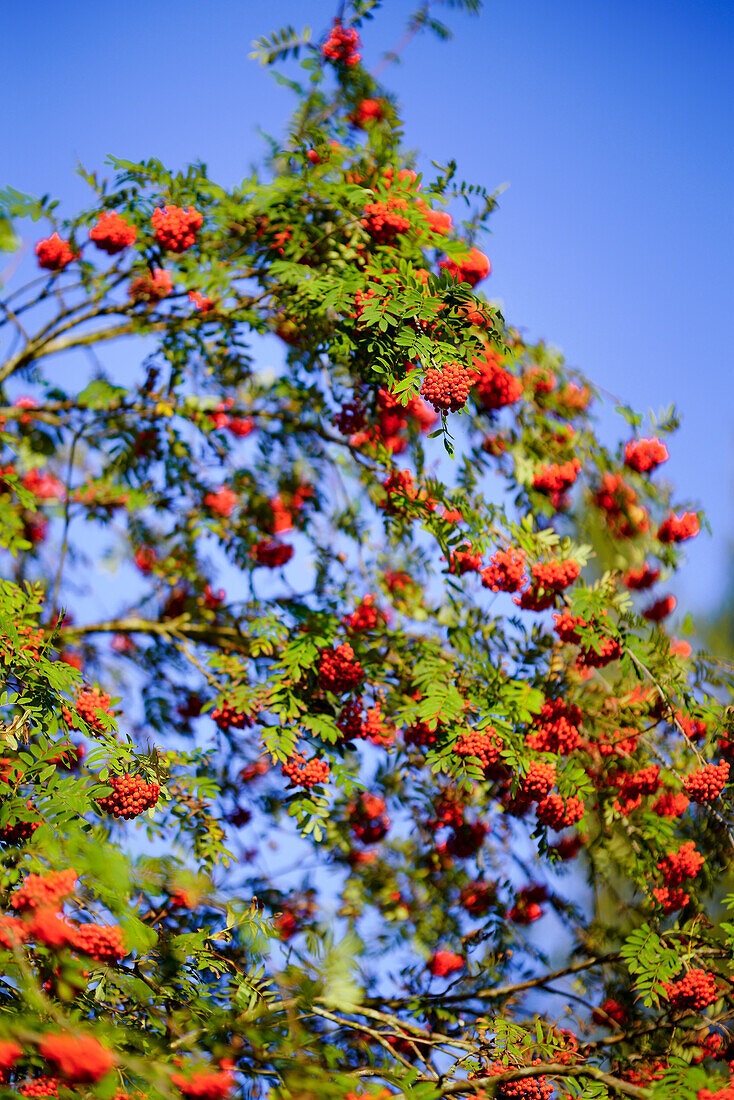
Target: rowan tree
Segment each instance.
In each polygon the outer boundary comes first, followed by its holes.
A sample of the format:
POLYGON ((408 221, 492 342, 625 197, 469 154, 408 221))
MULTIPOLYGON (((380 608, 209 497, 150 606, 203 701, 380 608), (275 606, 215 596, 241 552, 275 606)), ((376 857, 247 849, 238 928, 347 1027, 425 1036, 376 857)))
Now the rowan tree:
MULTIPOLYGON (((54 202, 3 192, 3 244, 9 252, 33 219, 35 272, 28 283, 13 275, 2 301, 1 631, 4 669, 0 822, 0 1065, 4 1092, 22 1096, 356 1098, 396 1094, 419 1100, 455 1096, 731 1098, 732 909, 731 667, 671 634, 669 584, 704 519, 657 470, 674 447, 675 413, 648 420, 621 406, 619 444, 609 450, 596 433, 596 388, 545 344, 528 344, 487 295, 491 268, 482 234, 497 202, 488 191, 459 182, 454 164, 422 176, 404 149, 398 103, 363 64, 360 30, 378 4, 355 0, 318 37, 286 28, 255 46, 264 64, 284 64, 297 102, 292 122, 258 174, 227 190, 198 163, 176 174, 159 162, 112 161, 110 181, 88 172, 89 208, 64 218, 54 202)), ((424 4, 409 31, 430 23, 424 4)))

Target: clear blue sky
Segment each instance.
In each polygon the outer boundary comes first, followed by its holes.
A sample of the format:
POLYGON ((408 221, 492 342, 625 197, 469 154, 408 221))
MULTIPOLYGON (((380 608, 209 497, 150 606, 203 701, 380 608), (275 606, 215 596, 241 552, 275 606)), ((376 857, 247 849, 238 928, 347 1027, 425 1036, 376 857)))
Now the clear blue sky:
MULTIPOLYGON (((488 0, 479 19, 447 12, 456 36, 449 44, 418 38, 385 77, 402 101, 408 144, 420 150, 422 164, 456 158, 462 176, 491 188, 509 182, 486 245, 495 269, 486 291, 531 338, 543 336, 599 384, 642 410, 675 402, 685 415, 666 473, 679 485, 681 500, 703 503, 715 532, 690 547, 690 563, 676 588, 682 603, 714 607, 724 583, 727 542, 734 539, 734 380, 729 320, 734 302, 734 2, 720 0, 488 0)), ((334 12, 334 0, 178 0, 174 3, 35 0, 32 5, 4 4, 3 94, 5 133, 1 184, 60 197, 69 212, 87 197, 74 172, 76 160, 98 170, 109 153, 136 160, 155 155, 174 168, 202 158, 221 182, 233 183, 259 159, 263 148, 256 126, 278 134, 290 110, 290 95, 247 57, 252 39, 285 23, 323 30, 334 12)), ((396 41, 416 0, 387 0, 366 37, 364 56, 370 66, 396 41)))

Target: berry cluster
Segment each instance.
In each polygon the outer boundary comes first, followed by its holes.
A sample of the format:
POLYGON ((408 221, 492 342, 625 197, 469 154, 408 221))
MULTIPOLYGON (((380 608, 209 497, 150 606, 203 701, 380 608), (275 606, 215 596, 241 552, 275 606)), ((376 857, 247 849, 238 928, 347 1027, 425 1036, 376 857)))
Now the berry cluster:
POLYGON ((544 797, 538 804, 536 808, 537 817, 539 822, 552 828, 558 830, 574 824, 583 817, 585 810, 584 802, 576 796, 571 796, 565 799, 553 791, 544 797))
POLYGON ((697 514, 693 512, 686 512, 680 516, 672 512, 663 522, 658 529, 657 536, 660 541, 664 543, 681 542, 696 536, 700 530, 700 524, 697 514))
POLYGON ((538 761, 532 761, 521 782, 518 793, 523 800, 530 801, 538 801, 545 798, 556 783, 556 770, 555 765, 538 761))
MULTIPOLYGON (((100 732, 104 732, 104 727, 97 713, 100 710, 106 713, 111 713, 111 698, 108 694, 96 689, 82 689, 79 693, 75 702, 76 712, 89 727, 100 732)), ((68 724, 76 729, 75 715, 65 710, 64 716, 68 724)))
POLYGON ((127 953, 124 943, 122 931, 119 926, 107 926, 88 923, 77 926, 74 933, 73 944, 76 949, 94 959, 105 962, 113 962, 124 957, 127 953))
POLYGON ((363 737, 363 710, 362 697, 347 700, 342 707, 336 720, 336 724, 341 733, 344 740, 351 741, 363 737))
POLYGON ((481 731, 472 731, 460 734, 453 746, 453 752, 459 756, 468 756, 475 757, 486 772, 496 766, 500 759, 500 752, 503 747, 503 743, 493 726, 481 731))
POLYGON ((144 813, 158 802, 160 791, 160 785, 155 781, 147 782, 140 776, 126 774, 109 777, 108 783, 112 788, 112 793, 97 800, 99 808, 117 818, 131 819, 144 813))
POLYGON ((485 410, 496 410, 516 402, 521 398, 523 390, 521 381, 503 367, 498 353, 488 347, 482 354, 473 357, 472 364, 475 380, 474 384, 479 401, 485 410))
POLYGON ((21 1095, 28 1097, 58 1097, 61 1081, 57 1078, 43 1075, 27 1081, 18 1090, 21 1095))
POLYGON ((681 792, 677 792, 667 791, 661 795, 653 805, 652 811, 660 816, 673 818, 681 816, 685 812, 689 805, 689 800, 687 796, 681 792))
POLYGON ((478 552, 473 552, 469 543, 465 543, 463 549, 449 551, 449 573, 455 575, 462 576, 469 572, 480 572, 482 565, 482 555, 478 552))
POLYGON ((356 838, 366 844, 374 843, 384 838, 390 826, 390 821, 386 811, 386 806, 383 799, 364 791, 356 803, 352 803, 346 808, 350 819, 350 827, 356 838))
POLYGON ((58 908, 61 901, 73 893, 78 876, 76 871, 71 869, 58 872, 51 872, 46 875, 29 874, 21 886, 16 890, 11 899, 11 907, 24 913, 39 908, 58 908))
POLYGON ((672 594, 659 599, 652 604, 645 608, 642 612, 643 617, 651 622, 660 622, 670 614, 675 608, 677 603, 676 599, 672 594))
POLYGON ((353 28, 345 29, 337 18, 322 49, 322 54, 325 59, 336 65, 343 65, 349 67, 356 65, 362 59, 358 51, 360 44, 359 36, 357 30, 353 28))
POLYGON ((366 204, 364 210, 365 215, 361 220, 362 225, 375 243, 383 245, 392 245, 398 235, 407 232, 410 228, 410 220, 398 211, 407 209, 407 201, 403 198, 396 196, 391 196, 387 202, 379 201, 366 204))
POLYGON ((560 698, 546 700, 534 724, 533 731, 526 736, 526 742, 529 748, 543 752, 553 752, 565 755, 571 752, 578 746, 580 739, 579 729, 582 719, 581 711, 576 705, 567 703, 560 698))
POLYGON ((607 471, 603 476, 599 487, 594 495, 594 502, 605 513, 607 526, 614 538, 629 539, 646 532, 649 527, 649 517, 644 508, 638 504, 638 495, 620 476, 607 471))
POLYGON ((619 793, 614 803, 614 808, 626 815, 639 807, 643 796, 655 793, 659 787, 659 777, 660 769, 658 765, 650 765, 633 773, 625 773, 612 782, 619 787, 619 793))
POLYGON ((488 257, 476 248, 472 248, 467 254, 459 259, 443 259, 438 266, 448 271, 451 276, 459 282, 467 282, 473 287, 491 274, 491 265, 488 257))
POLYGON ((460 901, 464 909, 471 915, 477 917, 485 914, 495 902, 496 891, 493 885, 481 881, 469 882, 460 892, 460 901))
POLYGON ((242 729, 247 728, 251 728, 253 724, 253 718, 245 712, 239 711, 233 707, 231 703, 224 699, 221 706, 213 709, 211 713, 212 719, 221 730, 225 731, 231 728, 242 729))
POLYGON ((385 746, 392 744, 395 739, 396 727, 385 720, 381 708, 381 704, 378 700, 375 706, 367 710, 366 716, 362 726, 362 736, 373 744, 385 746))
POLYGON ((60 238, 58 233, 54 232, 51 237, 40 241, 36 244, 35 251, 38 258, 39 267, 53 271, 61 271, 75 259, 78 254, 73 252, 69 242, 60 238))
POLYGON ((181 1092, 185 1096, 195 1100, 226 1100, 234 1087, 233 1063, 227 1059, 222 1059, 219 1064, 220 1070, 198 1070, 187 1076, 175 1073, 171 1075, 171 1081, 181 1092))
POLYGON ((47 1033, 39 1043, 39 1053, 52 1064, 64 1080, 78 1084, 97 1082, 111 1070, 115 1062, 115 1056, 94 1037, 75 1034, 53 1034, 47 1033))
POLYGON ((295 785, 310 789, 317 785, 327 781, 331 770, 327 762, 317 757, 313 757, 307 763, 302 753, 296 753, 282 765, 282 773, 295 785))
POLYGON ((581 463, 576 457, 563 463, 553 463, 539 467, 533 477, 533 488, 542 493, 548 495, 554 507, 559 509, 564 503, 564 495, 575 482, 581 468, 581 463))
POLYGON ((288 563, 294 555, 294 550, 293 546, 275 541, 263 540, 254 545, 250 551, 250 556, 257 565, 272 569, 279 568, 288 563))
POLYGON ((494 592, 517 592, 527 580, 525 573, 525 550, 518 548, 510 547, 505 550, 500 549, 490 558, 490 564, 481 574, 483 586, 494 592))
POLYGON ((546 592, 559 593, 576 581, 580 574, 580 564, 572 559, 564 559, 547 562, 537 562, 531 566, 533 588, 541 588, 546 592))
POLYGON ((641 473, 649 472, 669 459, 669 453, 666 446, 657 438, 644 439, 632 440, 627 443, 625 449, 625 463, 629 468, 641 473))
POLYGON ((664 983, 668 999, 674 1008, 699 1012, 716 1001, 719 997, 716 976, 699 968, 695 968, 688 971, 682 979, 672 983, 664 983))
POLYGON ((318 674, 320 687, 324 690, 339 694, 359 688, 364 681, 364 671, 360 663, 356 660, 352 646, 348 643, 343 643, 332 649, 325 649, 321 651, 318 669, 318 674))
POLYGON ((386 614, 375 605, 375 596, 367 593, 351 615, 345 617, 343 621, 348 633, 359 633, 373 630, 386 622, 386 614))
MULTIPOLYGON (((506 1081, 500 1084, 495 1093, 496 1100, 549 1100, 553 1095, 553 1086, 546 1076, 542 1075, 524 1077, 511 1081, 506 1081)), ((515 1067, 500 1062, 496 1062, 487 1067, 486 1075, 491 1077, 502 1075, 515 1067)), ((534 1061, 532 1065, 539 1064, 538 1060, 534 1061)))
POLYGON ((465 964, 462 956, 458 954, 448 951, 441 950, 434 953, 431 957, 428 963, 428 969, 433 976, 437 976, 444 977, 452 973, 457 972, 463 969, 465 964))
POLYGON ((181 253, 189 249, 195 242, 197 232, 203 224, 203 215, 190 206, 186 209, 171 205, 166 205, 162 208, 156 207, 152 216, 151 222, 155 231, 154 237, 157 243, 165 250, 176 253, 181 253))
POLYGON ((626 757, 633 755, 638 746, 639 734, 635 728, 627 727, 615 730, 608 738, 601 739, 595 744, 599 752, 603 757, 611 756, 626 757))
POLYGON ((137 277, 132 280, 129 287, 129 296, 136 302, 144 302, 152 305, 157 303, 171 294, 173 290, 173 281, 170 273, 160 268, 154 268, 152 272, 148 271, 143 275, 137 277))
POLYGON ((458 411, 465 406, 472 385, 473 375, 462 363, 455 361, 448 364, 441 369, 429 368, 426 372, 420 393, 433 407, 438 412, 445 413, 458 411))
POLYGON ((730 766, 726 761, 720 760, 718 765, 710 763, 684 777, 683 784, 691 801, 698 803, 705 803, 715 801, 722 792, 728 781, 730 766))
POLYGON ((135 226, 131 225, 121 216, 114 212, 99 215, 98 222, 90 231, 90 239, 95 243, 96 247, 110 255, 117 254, 134 243, 137 237, 137 231, 135 226))
POLYGON ((630 568, 624 576, 624 582, 627 588, 631 590, 641 591, 650 588, 658 579, 660 575, 660 570, 651 568, 646 562, 638 569, 630 568))
POLYGON ((222 486, 216 490, 210 491, 204 495, 203 500, 204 507, 214 514, 224 518, 229 517, 238 501, 238 494, 225 486, 222 486))

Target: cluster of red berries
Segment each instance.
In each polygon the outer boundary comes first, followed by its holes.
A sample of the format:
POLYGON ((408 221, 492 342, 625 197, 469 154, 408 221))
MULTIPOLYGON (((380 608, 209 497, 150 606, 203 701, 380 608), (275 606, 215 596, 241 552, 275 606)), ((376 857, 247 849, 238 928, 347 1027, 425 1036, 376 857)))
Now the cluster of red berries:
POLYGON ((395 740, 396 727, 385 720, 379 700, 374 707, 368 709, 362 727, 362 736, 373 744, 385 746, 392 744, 395 740))
POLYGON ((521 889, 516 896, 513 906, 507 911, 507 918, 514 923, 521 925, 527 925, 543 917, 543 911, 539 903, 547 900, 548 896, 547 888, 540 884, 532 884, 521 889))
POLYGON ((496 890, 493 884, 480 881, 473 881, 462 888, 460 895, 460 902, 464 909, 472 916, 478 917, 484 915, 492 906, 496 899, 496 890))
POLYGON ((123 958, 127 953, 121 928, 117 926, 98 925, 91 923, 76 926, 73 937, 73 947, 90 957, 103 962, 113 962, 123 958))
POLYGON ((399 196, 391 196, 387 202, 379 201, 366 204, 364 210, 365 215, 361 220, 361 224, 376 244, 387 245, 394 244, 396 237, 410 229, 410 220, 398 211, 407 209, 407 201, 399 196))
POLYGON ((542 398, 553 392, 557 387, 558 383, 558 379, 555 373, 549 368, 536 365, 526 370, 523 376, 523 382, 525 390, 532 394, 535 399, 542 398))
POLYGON ((381 485, 387 494, 385 500, 379 505, 387 514, 392 515, 403 511, 409 502, 420 502, 428 511, 433 512, 436 507, 436 501, 429 497, 426 491, 415 484, 411 471, 403 469, 393 470, 393 471, 381 485))
POLYGON ((673 1008, 699 1012, 716 1001, 719 995, 716 976, 699 968, 695 968, 688 971, 682 979, 672 983, 664 983, 667 996, 673 1008))
POLYGON ((78 728, 75 720, 77 714, 91 728, 101 732, 105 731, 97 712, 100 710, 106 713, 111 713, 111 696, 95 688, 93 689, 82 689, 77 696, 75 703, 76 715, 64 707, 64 717, 67 723, 74 728, 78 728))
POLYGON ((679 516, 675 513, 671 513, 663 522, 658 529, 657 536, 660 541, 664 543, 681 542, 696 536, 700 530, 700 524, 697 514, 693 512, 687 512, 679 516))
POLYGON ((689 800, 687 796, 681 792, 677 792, 667 791, 661 795, 653 805, 652 809, 658 816, 675 818, 680 816, 685 812, 689 805, 689 800))
POLYGON ((62 1083, 58 1078, 42 1075, 25 1082, 18 1090, 21 1095, 29 1097, 59 1097, 59 1087, 62 1083))
POLYGON ((151 271, 146 271, 144 275, 138 276, 131 281, 129 288, 129 296, 136 302, 144 302, 152 305, 157 303, 170 295, 173 290, 173 281, 170 273, 160 268, 155 268, 151 271))
MULTIPOLYGON (((553 1095, 553 1086, 545 1075, 523 1077, 512 1081, 502 1082, 494 1093, 496 1100, 549 1100, 553 1095)), ((500 1076, 512 1069, 517 1068, 501 1062, 494 1062, 487 1067, 486 1075, 492 1077, 500 1076)), ((532 1065, 540 1064, 538 1060, 533 1060, 532 1065)))
POLYGON ((500 355, 493 349, 487 347, 482 354, 473 357, 472 363, 476 393, 483 408, 487 410, 496 410, 514 403, 520 399, 523 391, 521 381, 503 367, 500 355))
POLYGON ((466 859, 475 855, 480 850, 489 830, 485 822, 477 821, 472 823, 464 821, 459 824, 455 824, 445 844, 441 846, 446 853, 461 859, 466 859))
POLYGON ((229 517, 238 501, 238 494, 225 486, 221 486, 219 489, 210 491, 203 496, 203 504, 210 512, 223 518, 229 517))
POLYGON ((212 719, 221 730, 225 731, 231 728, 242 729, 247 728, 251 728, 253 724, 253 718, 245 712, 239 711, 232 706, 229 702, 225 700, 220 707, 214 708, 211 713, 212 719))
POLYGON ((194 1100, 225 1100, 230 1094, 235 1084, 235 1080, 233 1072, 234 1064, 230 1059, 223 1059, 219 1061, 220 1070, 199 1070, 185 1076, 175 1073, 171 1075, 171 1081, 180 1091, 183 1095, 194 1100))
POLYGON ((546 797, 556 783, 556 770, 555 765, 539 761, 532 761, 522 779, 518 792, 521 798, 527 801, 538 801, 546 797))
POLYGON ((627 1023, 629 1016, 626 1008, 613 998, 607 998, 599 1008, 594 1009, 592 1013, 592 1018, 593 1022, 607 1027, 610 1019, 621 1027, 627 1023))
POLYGON ((625 575, 624 580, 625 586, 631 590, 641 591, 650 588, 658 579, 660 575, 660 570, 651 568, 646 562, 638 569, 630 568, 625 575))
POLYGON ((536 814, 539 822, 557 830, 573 825, 583 817, 585 810, 584 801, 574 795, 564 799, 559 793, 551 792, 540 801, 536 808, 536 814))
POLYGON ((478 731, 474 730, 460 734, 453 746, 453 752, 457 755, 475 757, 485 771, 489 771, 497 765, 500 759, 500 753, 503 747, 503 741, 492 726, 484 730, 478 731))
POLYGON ((39 267, 53 271, 61 271, 77 257, 79 253, 74 253, 68 241, 62 239, 56 231, 51 237, 40 241, 36 244, 35 251, 38 258, 39 267))
POLYGON ((465 406, 472 385, 473 375, 462 362, 454 361, 440 369, 430 368, 426 371, 420 392, 437 412, 445 413, 458 411, 465 406))
POLYGON ((575 704, 567 703, 560 698, 545 701, 534 723, 533 731, 526 736, 526 744, 532 749, 543 752, 554 752, 565 755, 573 751, 580 742, 579 728, 582 721, 581 711, 575 704))
POLYGON ((356 65, 362 59, 358 51, 360 46, 360 40, 357 30, 353 28, 345 29, 339 20, 335 20, 328 37, 322 48, 322 54, 325 59, 336 65, 343 65, 349 67, 356 65))
POLYGON ((115 1062, 115 1056, 94 1037, 75 1034, 46 1034, 39 1043, 39 1053, 54 1066, 58 1073, 67 1081, 77 1084, 97 1082, 111 1070, 115 1062))
POLYGON ((692 802, 705 803, 715 801, 721 794, 728 781, 730 766, 726 761, 720 760, 718 765, 710 763, 684 777, 683 782, 686 792, 692 802))
POLYGON ((162 208, 156 207, 151 218, 151 222, 155 231, 154 236, 156 241, 163 249, 176 253, 181 253, 189 249, 195 242, 197 232, 203 224, 203 215, 190 206, 185 209, 169 204, 162 208))
POLYGON ((385 623, 387 618, 386 613, 378 608, 375 604, 375 594, 366 594, 352 614, 344 618, 343 623, 349 633, 360 633, 373 630, 385 623))
POLYGON ((540 492, 549 496, 553 505, 557 508, 562 505, 565 494, 575 482, 581 469, 581 463, 576 457, 563 463, 553 463, 542 466, 537 469, 533 477, 533 488, 540 492))
POLYGON ((272 569, 279 568, 288 563, 294 555, 294 548, 290 545, 268 540, 261 540, 250 549, 250 556, 257 565, 272 569))
POLYGON ((633 755, 637 749, 639 740, 639 733, 635 728, 627 727, 614 731, 609 737, 601 739, 596 743, 596 747, 601 755, 605 757, 610 756, 627 757, 633 755))
POLYGON ((324 690, 339 694, 354 690, 362 685, 364 678, 364 671, 360 663, 356 660, 353 648, 349 643, 343 643, 331 649, 325 649, 321 651, 318 669, 319 685, 324 690))
POLYGON ((526 553, 522 548, 510 547, 505 550, 500 549, 494 553, 490 560, 490 565, 481 573, 482 585, 494 592, 517 592, 527 580, 525 573, 525 565, 526 553))
POLYGON ((11 899, 11 907, 22 912, 28 912, 40 908, 58 908, 60 902, 74 892, 78 876, 74 869, 68 869, 58 872, 51 872, 45 875, 29 874, 21 885, 14 893, 11 899))
POLYGON ((638 504, 638 495, 620 476, 607 471, 603 476, 599 487, 594 494, 594 501, 599 508, 605 512, 607 525, 612 535, 620 539, 633 538, 646 532, 649 527, 649 517, 644 508, 638 504))
POLYGON ((668 595, 659 599, 652 604, 645 608, 642 612, 643 617, 650 622, 660 622, 670 614, 675 608, 677 604, 676 598, 672 595, 668 595))
POLYGON ((625 773, 612 782, 619 787, 619 793, 614 803, 614 808, 626 816, 641 805, 642 797, 655 793, 658 789, 660 784, 659 778, 660 770, 659 765, 650 765, 633 773, 625 773))
POLYGON ((625 446, 625 464, 630 468, 640 473, 651 471, 664 462, 670 457, 667 447, 657 438, 630 440, 625 446))
POLYGON ((346 808, 350 819, 350 828, 357 839, 366 844, 374 843, 383 839, 389 829, 390 821, 386 811, 386 805, 384 799, 364 791, 356 803, 352 803, 346 808))
POLYGON ((448 258, 441 261, 439 266, 447 271, 459 282, 467 282, 473 287, 491 274, 491 265, 488 257, 476 248, 472 248, 467 254, 456 260, 448 258))
POLYGON ((327 762, 317 757, 313 757, 307 763, 302 753, 295 753, 281 768, 282 773, 295 785, 310 789, 317 785, 327 781, 330 774, 330 769, 327 762))
POLYGON ((478 552, 474 552, 469 543, 465 543, 463 549, 450 551, 448 572, 453 575, 462 576, 469 572, 480 572, 482 565, 482 554, 478 552))
POLYGON ((113 776, 108 779, 108 785, 112 787, 111 794, 98 799, 98 807, 116 818, 131 819, 144 813, 158 802, 160 791, 160 786, 156 781, 147 782, 140 776, 126 774, 113 776))
POLYGON ((434 953, 429 960, 428 965, 429 972, 434 976, 444 977, 463 969, 465 964, 462 956, 453 952, 441 950, 434 953))
POLYGON ((532 581, 535 588, 541 588, 547 592, 559 593, 576 581, 580 574, 580 566, 578 562, 572 559, 563 559, 546 562, 537 562, 531 566, 532 581))
POLYGON ((97 223, 90 231, 90 238, 99 249, 111 256, 119 253, 134 243, 137 237, 137 231, 135 226, 128 223, 122 216, 114 212, 100 214, 97 223))

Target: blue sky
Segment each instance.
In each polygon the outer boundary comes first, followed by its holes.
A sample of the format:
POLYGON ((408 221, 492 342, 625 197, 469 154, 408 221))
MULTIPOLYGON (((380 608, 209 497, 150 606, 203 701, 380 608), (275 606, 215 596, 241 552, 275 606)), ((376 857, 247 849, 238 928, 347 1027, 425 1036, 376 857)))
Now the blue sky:
MULTIPOLYGON (((734 539, 734 388, 728 318, 732 315, 734 234, 734 5, 725 0, 489 0, 480 19, 445 12, 455 31, 452 43, 418 38, 384 78, 402 101, 407 143, 418 150, 422 167, 454 157, 464 178, 491 188, 509 182, 485 245, 495 270, 485 290, 530 338, 544 337, 598 384, 642 410, 676 403, 684 418, 666 470, 685 502, 704 504, 714 531, 690 546, 689 563, 675 589, 683 605, 714 607, 724 585, 727 542, 734 539)), ((5 6, 5 48, 0 84, 7 122, 1 183, 35 194, 51 192, 70 210, 87 198, 74 170, 77 159, 98 170, 109 153, 134 160, 155 155, 174 168, 202 158, 221 182, 233 183, 257 162, 264 148, 256 127, 278 134, 289 114, 291 96, 247 57, 252 39, 286 23, 323 30, 335 10, 333 0, 178 0, 174 5, 130 0, 122 7, 81 0, 66 4, 38 0, 31 6, 5 6)), ((416 0, 388 0, 365 36, 365 59, 370 66, 397 40, 416 0)), ((604 417, 603 432, 611 439, 612 421, 604 417)))

